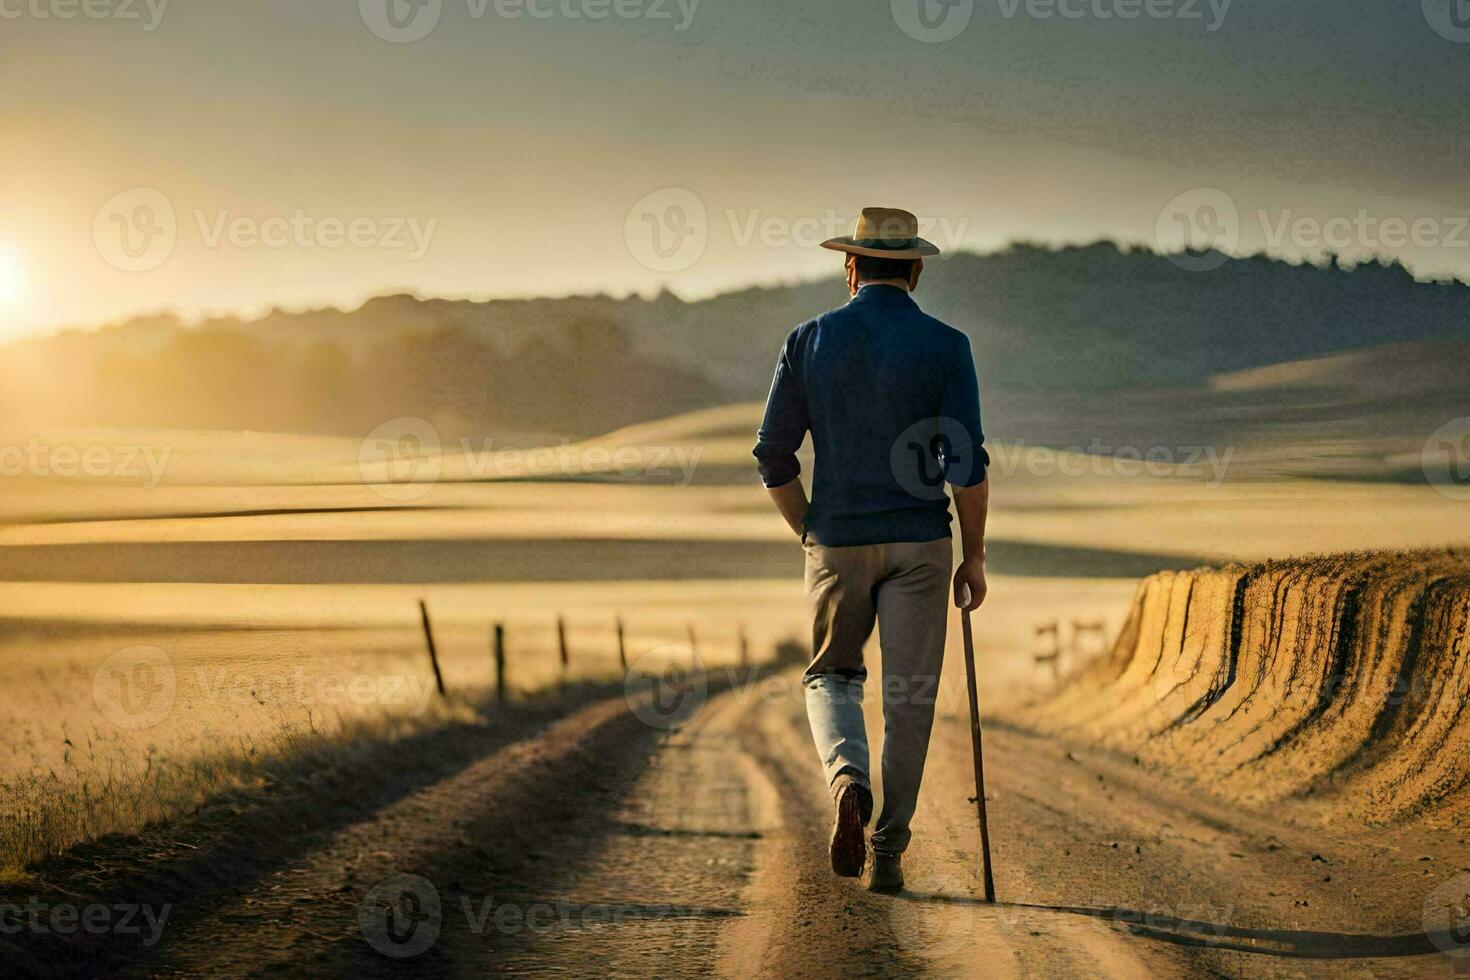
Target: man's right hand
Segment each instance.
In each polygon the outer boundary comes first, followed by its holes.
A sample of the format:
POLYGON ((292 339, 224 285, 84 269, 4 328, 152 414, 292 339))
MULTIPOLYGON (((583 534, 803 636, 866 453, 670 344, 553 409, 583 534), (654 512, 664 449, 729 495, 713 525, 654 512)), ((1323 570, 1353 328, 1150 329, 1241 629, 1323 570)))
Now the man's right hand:
POLYGON ((806 531, 805 520, 809 504, 802 482, 798 477, 778 487, 768 488, 769 494, 784 519, 793 532, 800 538, 806 531))

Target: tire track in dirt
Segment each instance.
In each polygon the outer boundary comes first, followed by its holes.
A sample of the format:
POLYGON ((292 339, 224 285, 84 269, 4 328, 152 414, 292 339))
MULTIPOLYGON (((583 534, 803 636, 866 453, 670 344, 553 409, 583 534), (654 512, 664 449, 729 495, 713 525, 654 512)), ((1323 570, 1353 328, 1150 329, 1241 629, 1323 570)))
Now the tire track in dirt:
POLYGON ((450 938, 449 952, 464 975, 709 976, 720 960, 722 932, 742 916, 744 891, 764 835, 777 831, 779 819, 769 784, 730 736, 729 717, 740 708, 728 693, 716 696, 685 726, 658 734, 649 752, 627 761, 632 783, 619 805, 583 817, 550 842, 559 860, 517 885, 497 906, 511 909, 510 921, 525 924, 490 929, 497 941, 475 943, 469 934, 450 938))
POLYGON ((731 931, 760 938, 758 943, 729 942, 736 954, 723 960, 721 975, 773 977, 870 977, 921 975, 925 964, 895 936, 890 897, 866 892, 858 880, 834 876, 826 851, 832 816, 832 805, 807 727, 804 704, 790 694, 801 690, 795 675, 787 675, 779 698, 756 697, 753 692, 743 692, 750 702, 738 716, 738 741, 760 766, 779 796, 782 832, 769 836, 745 898, 749 918, 731 931))
MULTIPOLYGON (((439 906, 441 922, 414 923, 435 930, 457 923, 461 875, 476 873, 485 893, 526 873, 526 868, 555 857, 542 849, 547 832, 576 818, 579 810, 619 792, 618 777, 603 764, 607 759, 649 748, 654 734, 634 718, 622 697, 599 702, 549 726, 543 734, 492 753, 454 776, 397 801, 364 820, 342 829, 317 849, 164 939, 156 961, 138 965, 149 975, 254 975, 268 973, 371 976, 390 973, 406 964, 391 941, 381 953, 367 939, 358 915, 379 882, 402 875, 420 876, 431 892, 417 897, 439 906)), ((457 972, 442 943, 433 943, 412 961, 417 972, 444 974, 457 972)))

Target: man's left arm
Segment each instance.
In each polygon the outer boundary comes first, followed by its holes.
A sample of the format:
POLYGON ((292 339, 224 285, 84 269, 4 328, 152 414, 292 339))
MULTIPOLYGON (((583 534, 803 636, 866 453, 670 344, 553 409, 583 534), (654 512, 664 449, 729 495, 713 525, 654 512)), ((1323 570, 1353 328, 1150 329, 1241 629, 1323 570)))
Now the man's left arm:
POLYGON ((967 586, 970 592, 969 611, 978 608, 984 600, 987 592, 985 569, 985 536, 990 486, 988 478, 989 458, 984 446, 976 373, 969 344, 967 340, 959 344, 950 364, 942 411, 943 417, 958 424, 956 431, 962 432, 965 444, 951 447, 955 458, 946 468, 946 476, 951 485, 960 527, 962 554, 953 582, 957 599, 962 585, 967 586))
POLYGON ((957 606, 961 585, 968 586, 970 593, 970 602, 966 609, 973 611, 984 602, 988 588, 985 570, 985 528, 988 511, 989 483, 988 476, 978 484, 966 487, 956 486, 952 489, 961 531, 962 560, 954 575, 954 586, 957 606))

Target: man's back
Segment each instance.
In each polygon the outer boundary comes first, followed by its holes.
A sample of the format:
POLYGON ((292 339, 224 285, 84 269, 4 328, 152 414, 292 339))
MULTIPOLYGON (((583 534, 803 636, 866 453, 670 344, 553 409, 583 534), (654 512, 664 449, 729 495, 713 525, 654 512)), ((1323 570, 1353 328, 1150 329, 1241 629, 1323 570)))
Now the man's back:
POLYGON ((815 455, 812 499, 806 526, 815 541, 831 546, 934 540, 950 535, 945 481, 965 487, 985 477, 985 461, 973 362, 966 336, 922 312, 906 291, 891 285, 867 285, 847 304, 795 329, 782 349, 756 452, 767 487, 793 480, 800 470, 794 456, 806 431, 811 431, 815 455))

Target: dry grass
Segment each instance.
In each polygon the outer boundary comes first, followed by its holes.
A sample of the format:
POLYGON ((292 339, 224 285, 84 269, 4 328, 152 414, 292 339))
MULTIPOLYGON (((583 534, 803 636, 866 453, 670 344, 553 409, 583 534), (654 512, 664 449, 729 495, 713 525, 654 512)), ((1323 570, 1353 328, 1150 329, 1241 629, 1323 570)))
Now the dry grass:
POLYGON ((344 719, 333 725, 288 722, 266 733, 242 736, 232 741, 166 753, 151 744, 139 757, 124 745, 95 736, 67 748, 61 765, 0 781, 0 850, 8 867, 19 868, 107 834, 127 833, 195 811, 208 800, 227 795, 250 797, 285 781, 306 779, 363 757, 377 748, 456 723, 472 723, 482 718, 478 709, 466 702, 432 706, 423 716, 390 715, 344 719))

